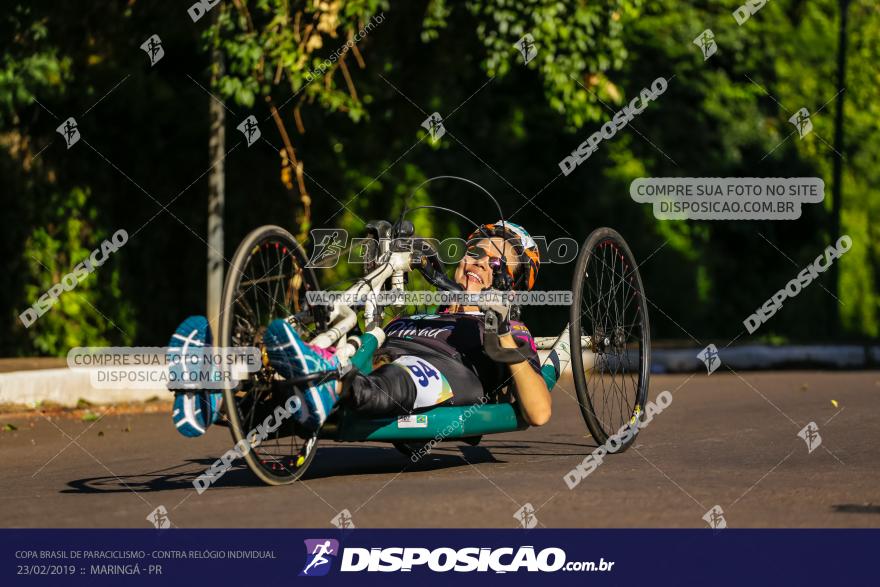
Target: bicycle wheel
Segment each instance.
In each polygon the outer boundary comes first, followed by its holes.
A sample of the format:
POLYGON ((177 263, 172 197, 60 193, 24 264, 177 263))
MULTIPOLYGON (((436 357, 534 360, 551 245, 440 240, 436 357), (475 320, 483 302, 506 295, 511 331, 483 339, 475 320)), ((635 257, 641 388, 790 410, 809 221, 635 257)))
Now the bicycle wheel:
POLYGON ((577 260, 572 284, 573 300, 570 312, 570 337, 573 378, 582 414, 589 431, 599 445, 605 444, 610 436, 629 426, 632 432, 617 452, 625 450, 631 445, 638 431, 638 426, 648 395, 650 363, 650 331, 647 304, 637 265, 628 246, 620 234, 609 228, 600 228, 593 231, 586 240, 577 260))
MULTIPOLYGON (((288 319, 304 340, 308 340, 323 326, 319 310, 306 304, 306 292, 317 290, 318 286, 313 270, 305 268, 308 259, 302 248, 288 231, 276 226, 267 225, 252 231, 240 244, 234 256, 224 284, 219 323, 220 340, 223 347, 252 346, 260 349, 263 359, 261 369, 244 381, 234 381, 224 389, 224 399, 233 440, 236 444, 258 427, 277 407, 285 404, 292 391, 274 371, 268 361, 263 343, 263 336, 269 323, 276 318, 288 319)), ((287 418, 280 427, 245 454, 245 460, 250 469, 265 483, 273 485, 292 483, 305 472, 315 455, 317 439, 297 429, 293 418, 287 418)))

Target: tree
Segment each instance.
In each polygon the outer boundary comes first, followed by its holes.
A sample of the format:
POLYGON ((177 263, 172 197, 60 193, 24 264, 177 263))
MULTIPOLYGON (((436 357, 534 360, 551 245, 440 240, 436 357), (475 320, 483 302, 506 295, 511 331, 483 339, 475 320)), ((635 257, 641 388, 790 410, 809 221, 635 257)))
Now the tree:
POLYGON ((328 112, 343 112, 356 121, 365 113, 347 62, 351 54, 360 68, 366 66, 357 44, 385 19, 378 11, 384 3, 380 0, 293 2, 286 0, 261 0, 250 4, 244 0, 237 0, 230 6, 222 5, 217 23, 206 32, 205 37, 214 49, 222 51, 227 70, 213 80, 214 87, 224 96, 243 106, 252 107, 259 96, 266 104, 280 137, 281 180, 287 190, 295 193, 301 207, 296 218, 300 239, 305 239, 311 224, 311 198, 306 183, 306 174, 289 131, 290 123, 279 110, 289 105, 293 124, 299 133, 305 133, 301 112, 303 105, 316 103, 328 112), (344 89, 336 74, 341 73, 344 89))

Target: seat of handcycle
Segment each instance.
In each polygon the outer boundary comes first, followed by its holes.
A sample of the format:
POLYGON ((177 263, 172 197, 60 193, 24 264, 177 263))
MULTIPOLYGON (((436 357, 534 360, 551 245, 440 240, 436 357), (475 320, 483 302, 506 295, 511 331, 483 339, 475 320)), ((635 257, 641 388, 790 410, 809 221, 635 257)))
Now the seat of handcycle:
POLYGON ((408 415, 367 417, 344 407, 322 427, 321 438, 350 442, 369 441, 399 441, 464 438, 524 429, 529 426, 511 403, 488 403, 465 406, 440 406, 418 411, 408 415))

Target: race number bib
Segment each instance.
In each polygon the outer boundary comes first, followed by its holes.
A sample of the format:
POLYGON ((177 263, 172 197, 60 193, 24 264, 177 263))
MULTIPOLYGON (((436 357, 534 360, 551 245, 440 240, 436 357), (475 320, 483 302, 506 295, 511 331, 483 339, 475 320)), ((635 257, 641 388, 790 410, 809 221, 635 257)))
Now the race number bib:
POLYGON ((436 405, 445 402, 453 396, 449 383, 439 370, 428 361, 422 358, 410 355, 403 355, 392 363, 405 369, 415 384, 417 392, 414 409, 436 405))

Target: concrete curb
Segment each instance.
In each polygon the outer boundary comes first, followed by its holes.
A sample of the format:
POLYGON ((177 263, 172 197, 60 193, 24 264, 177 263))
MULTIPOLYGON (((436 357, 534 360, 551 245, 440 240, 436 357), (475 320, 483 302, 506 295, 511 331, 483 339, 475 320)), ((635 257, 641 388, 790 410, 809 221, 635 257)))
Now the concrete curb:
MULTIPOLYGON (((808 345, 777 347, 765 345, 744 345, 718 349, 718 356, 723 364, 735 370, 833 369, 859 369, 880 368, 880 346, 858 345, 836 346, 808 345)), ((673 373, 702 371, 707 368, 697 356, 703 350, 698 348, 689 349, 652 349, 652 373, 673 373)))
MULTIPOLYGON (((50 368, 0 373, 0 404, 33 406, 40 402, 49 402, 66 407, 75 407, 80 399, 96 404, 145 401, 152 398, 171 399, 173 395, 164 389, 134 389, 122 387, 118 389, 97 389, 92 386, 88 374, 63 368, 50 368)), ((813 345, 774 347, 763 345, 746 345, 717 349, 722 364, 734 370, 801 369, 857 369, 880 368, 880 346, 827 346, 813 345)), ((695 347, 687 349, 654 349, 652 353, 652 373, 674 373, 703 371, 707 368, 697 357, 701 350, 695 347)), ((542 362, 548 351, 539 351, 542 362)))
POLYGON ((145 401, 155 397, 171 399, 171 395, 167 390, 149 389, 97 389, 92 386, 88 373, 75 371, 65 368, 45 369, 0 373, 0 404, 11 404, 33 406, 40 402, 49 402, 66 407, 75 407, 80 399, 96 404, 106 404, 145 401))
MULTIPOLYGON (((718 349, 718 356, 723 364, 735 370, 835 369, 880 369, 880 346, 855 345, 837 346, 806 345, 779 347, 765 345, 745 345, 718 349)), ((660 374, 665 373, 683 373, 703 371, 707 368, 697 356, 703 349, 695 347, 683 349, 652 348, 651 372, 660 374)), ((542 363, 550 351, 538 351, 539 357, 542 363)))

